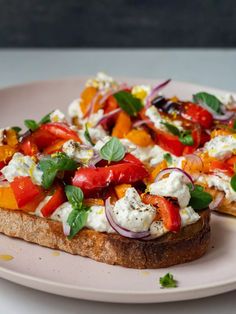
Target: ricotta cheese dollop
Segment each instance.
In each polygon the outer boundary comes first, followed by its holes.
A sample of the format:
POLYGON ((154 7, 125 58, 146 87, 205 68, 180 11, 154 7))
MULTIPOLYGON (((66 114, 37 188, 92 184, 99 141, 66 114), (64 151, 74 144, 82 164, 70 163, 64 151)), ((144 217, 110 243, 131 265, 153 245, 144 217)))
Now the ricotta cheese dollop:
POLYGON ((24 156, 23 154, 19 153, 15 153, 12 158, 8 165, 1 169, 1 171, 5 178, 10 182, 14 181, 14 178, 20 176, 27 176, 31 177, 33 183, 39 185, 41 185, 43 172, 41 170, 30 156, 24 156))
POLYGON ((124 197, 118 200, 113 208, 113 216, 115 221, 122 227, 134 232, 140 232, 149 230, 150 226, 153 221, 156 214, 156 210, 153 206, 149 205, 143 203, 137 191, 133 188, 128 188, 126 192, 124 197))
POLYGON ((205 144, 204 149, 208 152, 209 156, 221 159, 229 158, 232 154, 236 153, 236 135, 220 135, 222 136, 217 136, 215 137, 205 144))
POLYGON ((82 163, 86 163, 93 157, 94 153, 93 149, 85 148, 80 145, 80 143, 73 140, 68 140, 68 141, 64 143, 62 147, 62 151, 69 157, 73 159, 78 162, 82 163))
POLYGON ((183 174, 179 173, 181 172, 174 171, 170 173, 169 177, 163 179, 151 184, 149 187, 149 190, 151 194, 169 197, 172 197, 177 198, 179 205, 181 208, 185 208, 188 204, 190 200, 190 194, 188 186, 184 183, 184 179, 183 174))

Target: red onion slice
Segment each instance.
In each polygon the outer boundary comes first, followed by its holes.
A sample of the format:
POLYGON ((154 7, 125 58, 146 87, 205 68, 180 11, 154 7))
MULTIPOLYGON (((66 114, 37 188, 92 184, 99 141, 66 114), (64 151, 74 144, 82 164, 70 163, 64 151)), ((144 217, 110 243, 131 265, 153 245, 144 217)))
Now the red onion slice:
POLYGON ((224 198, 225 194, 223 193, 225 192, 219 191, 216 196, 213 200, 209 205, 209 209, 211 210, 215 210, 221 203, 224 198))
POLYGON ((163 82, 164 83, 159 84, 153 88, 149 95, 148 96, 146 101, 146 105, 145 107, 146 109, 150 107, 151 106, 151 102, 152 100, 160 90, 164 88, 171 80, 172 79, 169 79, 163 82))
POLYGON ((98 99, 99 95, 100 97, 100 92, 98 91, 94 96, 92 100, 88 106, 86 113, 84 114, 84 118, 89 117, 90 117, 90 116, 93 112, 95 104, 98 99))
POLYGON ((147 231, 139 232, 134 232, 124 228, 117 224, 114 220, 112 216, 110 200, 111 198, 110 196, 105 202, 105 214, 108 221, 111 227, 119 234, 125 237, 130 238, 137 239, 141 239, 149 236, 151 232, 147 231))
POLYGON ((184 171, 188 173, 189 171, 191 174, 191 176, 194 181, 196 181, 199 177, 202 171, 204 166, 203 163, 202 159, 198 155, 194 154, 188 154, 190 155, 185 155, 184 157, 187 162, 184 166, 183 169, 184 171))
POLYGON ((145 119, 147 120, 139 120, 135 122, 134 121, 133 127, 135 127, 135 128, 140 126, 144 124, 146 124, 152 122, 150 119, 145 119))
POLYGON ((101 105, 111 96, 116 93, 118 93, 118 92, 123 90, 128 87, 127 84, 123 83, 125 84, 120 84, 122 85, 118 86, 118 88, 115 88, 107 92, 99 101, 99 105, 101 105))
POLYGON ((187 183, 191 185, 191 190, 194 190, 194 184, 193 180, 190 175, 183 170, 179 168, 175 167, 169 167, 171 168, 166 168, 159 172, 154 182, 156 182, 160 180, 164 175, 169 174, 174 171, 180 172, 180 173, 184 175, 185 181, 187 183))
POLYGON ((106 114, 98 121, 94 127, 96 127, 103 122, 110 118, 114 115, 122 111, 122 109, 120 108, 118 108, 106 114))

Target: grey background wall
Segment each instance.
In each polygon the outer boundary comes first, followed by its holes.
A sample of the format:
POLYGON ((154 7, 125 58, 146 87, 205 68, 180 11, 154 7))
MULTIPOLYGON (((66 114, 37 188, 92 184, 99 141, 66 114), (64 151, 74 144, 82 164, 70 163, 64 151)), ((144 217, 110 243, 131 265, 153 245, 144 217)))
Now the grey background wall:
POLYGON ((236 47, 236 0, 230 0, 102 0, 0 0, 0 47, 236 47))

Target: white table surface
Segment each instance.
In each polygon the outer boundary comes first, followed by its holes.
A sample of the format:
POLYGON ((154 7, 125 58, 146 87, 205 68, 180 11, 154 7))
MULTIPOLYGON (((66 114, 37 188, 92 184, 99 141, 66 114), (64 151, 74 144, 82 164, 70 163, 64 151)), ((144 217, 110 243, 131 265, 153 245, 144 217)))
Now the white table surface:
MULTIPOLYGON (((236 49, 226 50, 177 49, 127 50, 59 50, 0 50, 0 87, 36 80, 50 79, 80 75, 93 75, 98 71, 105 71, 113 76, 155 78, 172 78, 178 80, 191 82, 203 85, 236 91, 236 49)), ((76 300, 48 294, 14 284, 0 278, 0 313, 8 314, 69 313, 91 313, 96 312, 96 314, 119 313, 137 314, 142 313, 159 313, 168 314, 173 313, 180 314, 189 313, 193 314, 198 313, 204 314, 219 313, 229 314, 235 313, 236 303, 236 291, 213 297, 190 301, 161 304, 139 305, 113 304, 76 300)))

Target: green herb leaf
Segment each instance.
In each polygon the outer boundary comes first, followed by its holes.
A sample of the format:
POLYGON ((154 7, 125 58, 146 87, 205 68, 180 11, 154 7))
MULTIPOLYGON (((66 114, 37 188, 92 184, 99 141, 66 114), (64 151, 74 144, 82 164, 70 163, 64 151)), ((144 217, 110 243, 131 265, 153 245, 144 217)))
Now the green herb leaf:
POLYGON ((171 165, 172 163, 172 155, 171 157, 170 153, 165 153, 163 156, 163 157, 166 161, 168 165, 171 165))
POLYGON ((32 131, 34 131, 38 129, 39 128, 39 124, 34 120, 24 120, 24 123, 26 127, 32 131))
POLYGON ((42 118, 39 123, 40 124, 45 124, 51 122, 50 116, 52 112, 49 113, 42 118))
POLYGON ((236 130, 236 118, 233 123, 233 130, 236 130))
POLYGON ((62 153, 59 153, 55 154, 51 155, 53 156, 49 156, 42 158, 39 162, 39 166, 42 171, 43 171, 42 184, 44 188, 48 189, 52 185, 54 180, 56 176, 59 171, 66 171, 75 170, 77 167, 77 163, 73 160, 69 158, 66 154, 62 153))
POLYGON ((205 192, 203 187, 199 185, 195 185, 195 189, 192 191, 191 189, 190 192, 191 198, 189 203, 188 205, 192 207, 195 210, 200 210, 208 207, 212 200, 212 196, 209 193, 205 192))
POLYGON ((230 183, 230 184, 233 190, 236 191, 236 174, 231 178, 230 183))
POLYGON ((22 129, 21 128, 17 126, 14 126, 10 128, 12 129, 17 133, 19 133, 22 129))
POLYGON ((161 124, 162 124, 166 127, 168 131, 174 135, 179 136, 180 136, 180 132, 178 128, 172 124, 171 124, 167 122, 163 122, 162 120, 161 124))
POLYGON ((65 192, 68 200, 72 206, 74 208, 72 209, 77 209, 77 210, 81 209, 81 208, 83 201, 84 196, 82 190, 78 187, 73 186, 71 185, 67 185, 65 188, 65 192))
POLYGON ((87 221, 88 215, 88 211, 83 210, 81 211, 80 211, 73 209, 70 214, 67 220, 67 222, 70 226, 70 234, 68 237, 68 239, 72 239, 85 225, 87 221))
POLYGON ((165 276, 161 277, 160 276, 159 282, 162 288, 176 288, 177 286, 177 281, 176 281, 171 273, 167 273, 165 276))
POLYGON ((184 131, 183 133, 182 131, 179 137, 180 142, 187 146, 192 146, 194 143, 194 141, 190 131, 184 131))
POLYGON ((206 105, 212 109, 214 111, 219 114, 222 114, 222 104, 220 100, 218 98, 211 94, 204 92, 200 92, 194 95, 193 96, 193 101, 199 104, 206 105))
POLYGON ((139 111, 143 108, 143 106, 140 100, 132 95, 131 93, 125 91, 121 91, 119 92, 118 92, 113 95, 117 101, 118 104, 121 109, 131 116, 136 116, 139 111))
POLYGON ((125 149, 121 142, 115 137, 113 137, 101 148, 100 153, 101 157, 105 160, 110 161, 108 162, 115 161, 119 161, 123 159, 125 154, 125 149))
POLYGON ((85 125, 85 129, 84 136, 87 141, 93 146, 95 145, 94 142, 93 142, 89 132, 87 122, 85 125))
POLYGON ((191 131, 187 130, 181 131, 174 125, 167 122, 162 122, 164 121, 160 122, 167 128, 170 133, 176 136, 178 136, 180 142, 187 146, 192 146, 194 143, 193 136, 192 138, 191 131))

